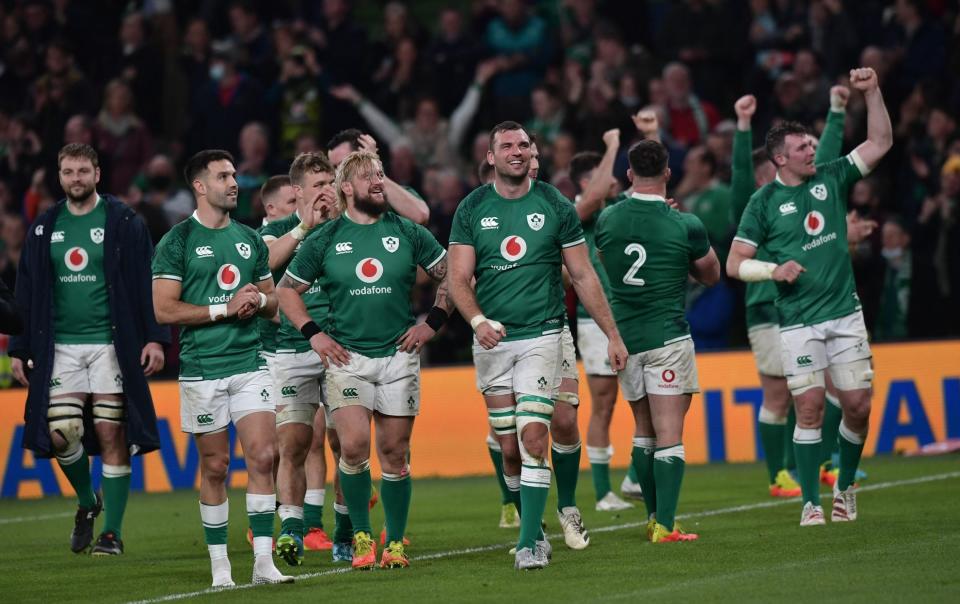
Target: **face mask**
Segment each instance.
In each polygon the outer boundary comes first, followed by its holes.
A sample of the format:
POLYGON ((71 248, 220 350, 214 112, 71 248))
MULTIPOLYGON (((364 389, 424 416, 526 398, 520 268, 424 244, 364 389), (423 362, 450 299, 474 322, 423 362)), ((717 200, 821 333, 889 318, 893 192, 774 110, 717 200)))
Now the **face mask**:
POLYGON ((214 81, 218 82, 224 77, 225 73, 225 66, 220 63, 215 63, 210 66, 209 73, 210 78, 214 81))
POLYGON ((881 248, 881 255, 888 261, 892 260, 896 260, 901 258, 903 253, 903 248, 899 247, 894 248, 881 248))

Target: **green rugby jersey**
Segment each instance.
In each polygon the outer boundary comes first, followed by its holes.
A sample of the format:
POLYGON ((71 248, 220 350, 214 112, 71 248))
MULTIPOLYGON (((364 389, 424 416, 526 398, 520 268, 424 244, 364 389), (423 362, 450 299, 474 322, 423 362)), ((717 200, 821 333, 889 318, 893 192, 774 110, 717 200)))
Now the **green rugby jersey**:
POLYGON ((811 325, 850 314, 860 309, 847 244, 846 210, 849 188, 868 171, 855 151, 845 157, 817 166, 816 174, 801 185, 790 187, 777 180, 762 187, 751 198, 744 212, 735 240, 756 247, 763 246, 778 265, 793 259, 806 269, 794 284, 776 282, 778 293, 776 304, 781 328, 811 325))
POLYGON ((565 323, 564 291, 561 277, 562 249, 586 243, 582 227, 573 205, 555 187, 538 180, 531 180, 529 192, 518 199, 505 199, 498 194, 493 184, 484 185, 471 192, 459 205, 454 217, 450 238, 450 245, 471 245, 476 253, 475 277, 477 301, 485 316, 502 323, 508 332, 503 341, 526 339, 559 332, 565 323))
MULTIPOLYGON (((241 286, 271 278, 268 266, 268 249, 256 231, 234 220, 221 229, 211 229, 201 224, 195 214, 174 226, 159 242, 152 261, 153 279, 170 279, 182 282, 181 300, 192 305, 205 306, 227 303, 241 286)), ((217 379, 253 371, 263 367, 260 338, 255 316, 245 320, 232 318, 202 325, 180 327, 180 379, 184 381, 217 379)))
MULTIPOLYGON (((267 352, 305 352, 311 348, 309 344, 281 311, 279 325, 261 318, 261 334, 267 352)), ((302 296, 312 320, 324 330, 329 308, 329 298, 316 280, 302 296)), ((286 217, 275 221, 261 227, 260 232, 265 242, 281 238, 300 224, 300 219, 296 212, 286 217)), ((274 280, 278 284, 289 265, 290 260, 273 271, 274 280)), ((302 241, 297 244, 294 255, 304 246, 302 241)))
POLYGON ((604 210, 598 220, 596 231, 597 246, 610 281, 612 294, 611 308, 619 330, 629 353, 634 354, 658 348, 690 337, 688 324, 685 317, 685 299, 690 263, 707 255, 711 249, 705 226, 696 216, 671 209, 662 197, 633 193, 629 199, 604 210))
MULTIPOLYGON (((597 248, 595 238, 595 229, 597 220, 604 208, 597 211, 589 218, 581 222, 591 262, 595 270, 601 283, 605 296, 609 300, 611 296, 611 292, 609 279, 597 253, 597 248)), ((592 319, 580 300, 578 298, 576 312, 578 319, 592 319)), ((605 207, 610 207, 612 205, 624 200, 628 197, 625 192, 621 192, 616 197, 606 200, 605 207)))
POLYGON ((73 215, 66 206, 62 208, 57 217, 51 237, 50 252, 53 279, 54 339, 55 343, 74 344, 110 344, 113 340, 109 302, 103 262, 104 254, 103 246, 106 217, 106 209, 103 200, 98 196, 93 209, 87 214, 80 216, 73 215))
POLYGON ((353 222, 346 214, 324 224, 308 237, 287 268, 286 274, 299 283, 313 285, 317 280, 329 297, 326 333, 346 349, 371 357, 385 357, 395 354, 398 340, 414 322, 410 301, 418 265, 428 271, 445 257, 446 251, 427 229, 391 212, 386 212, 376 223, 364 225, 353 222))
MULTIPOLYGON (((756 184, 752 156, 752 130, 736 130, 733 141, 731 187, 733 206, 734 222, 739 223, 750 198, 756 190, 756 184)), ((746 282, 746 323, 748 329, 762 325, 778 324, 779 320, 775 305, 777 290, 774 281, 746 282)), ((826 163, 839 157, 842 146, 845 121, 845 112, 829 111, 816 153, 816 164, 826 163)), ((757 248, 756 259, 768 262, 774 261, 764 246, 757 248)))

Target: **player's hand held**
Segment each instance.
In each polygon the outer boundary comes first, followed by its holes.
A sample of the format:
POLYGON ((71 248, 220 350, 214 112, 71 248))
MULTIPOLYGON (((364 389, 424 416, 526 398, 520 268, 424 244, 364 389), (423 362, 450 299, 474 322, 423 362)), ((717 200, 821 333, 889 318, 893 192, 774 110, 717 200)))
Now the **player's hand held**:
POLYGON ((13 357, 11 360, 11 370, 14 377, 22 386, 27 387, 29 386, 29 382, 26 376, 24 363, 20 358, 13 357))
POLYGON ((260 302, 259 290, 254 284, 245 284, 234 296, 227 304, 227 317, 235 316, 242 320, 250 318, 259 310, 260 302))
POLYGON ((773 281, 787 282, 785 283, 791 284, 795 283, 798 279, 801 273, 806 272, 806 269, 796 261, 790 260, 776 267, 772 274, 773 281))
POLYGON ((610 338, 608 345, 608 355, 611 369, 616 372, 622 371, 626 366, 628 352, 622 338, 617 334, 615 338, 610 338))
POLYGON ((846 86, 840 85, 835 85, 830 88, 830 102, 831 110, 838 111, 842 111, 846 108, 850 95, 850 91, 846 86))
POLYGON ((878 78, 876 73, 872 68, 867 67, 863 68, 858 68, 850 70, 850 81, 852 86, 858 90, 865 93, 874 90, 878 88, 878 78))
POLYGON ((436 333, 431 327, 424 322, 410 327, 397 341, 400 351, 408 353, 419 353, 425 344, 433 338, 436 333))
POLYGON ((848 234, 848 243, 859 243, 870 237, 879 224, 876 221, 868 219, 861 219, 855 210, 849 212, 846 218, 848 234))
POLYGON ((747 95, 740 97, 735 103, 734 108, 738 121, 745 121, 748 126, 752 118, 755 113, 757 106, 756 98, 752 95, 747 95))
POLYGON ((310 340, 310 344, 312 348, 316 353, 325 367, 329 368, 331 362, 338 367, 342 367, 350 362, 350 354, 334 340, 324 333, 321 332, 314 335, 310 340))
POLYGON ((144 375, 149 376, 154 374, 161 370, 164 366, 165 358, 162 346, 158 343, 154 342, 150 342, 146 344, 142 350, 140 362, 144 369, 144 375))
POLYGON ((471 321, 471 326, 474 330, 478 342, 484 349, 489 350, 495 347, 506 335, 506 330, 504 326, 497 321, 489 319, 481 315, 477 315, 471 321))

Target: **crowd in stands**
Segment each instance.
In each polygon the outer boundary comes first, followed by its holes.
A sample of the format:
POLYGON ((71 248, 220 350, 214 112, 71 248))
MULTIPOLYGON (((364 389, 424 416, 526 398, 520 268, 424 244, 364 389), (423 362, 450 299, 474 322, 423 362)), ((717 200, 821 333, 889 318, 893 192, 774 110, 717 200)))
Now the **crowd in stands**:
MULTIPOLYGON (((846 81, 850 67, 875 68, 897 134, 893 150, 876 171, 853 188, 849 209, 880 224, 873 236, 851 251, 867 322, 874 340, 960 336, 960 12, 957 0, 464 0, 456 1, 244 0, 0 0, 0 277, 12 288, 26 230, 38 214, 62 197, 56 174, 56 155, 63 143, 86 142, 98 149, 102 171, 99 191, 121 197, 143 217, 155 242, 195 207, 179 169, 188 156, 203 148, 224 148, 236 156, 240 197, 235 219, 259 227, 263 214, 258 188, 272 175, 285 172, 297 152, 321 149, 340 131, 355 127, 375 138, 389 177, 421 194, 432 209, 428 227, 446 244, 456 204, 479 183, 477 167, 485 158, 488 128, 505 118, 520 121, 536 134, 542 178, 573 198, 570 161, 577 151, 603 151, 602 132, 618 127, 625 142, 615 172, 626 187, 626 148, 641 137, 631 117, 644 108, 656 109, 674 177, 671 193, 684 210, 700 215, 718 252, 725 256, 734 232, 729 186, 734 100, 747 92, 759 98, 752 134, 758 147, 770 125, 787 118, 821 131, 829 105, 829 87, 846 81)), ((689 313, 698 351, 744 345, 742 284, 725 280, 710 290, 690 286, 689 313)), ((428 363, 469 362, 469 328, 456 321, 428 348, 428 363)), ((854 91, 846 113, 844 153, 866 138, 863 97, 854 91)), ((426 294, 414 304, 424 312, 433 298, 426 294)))

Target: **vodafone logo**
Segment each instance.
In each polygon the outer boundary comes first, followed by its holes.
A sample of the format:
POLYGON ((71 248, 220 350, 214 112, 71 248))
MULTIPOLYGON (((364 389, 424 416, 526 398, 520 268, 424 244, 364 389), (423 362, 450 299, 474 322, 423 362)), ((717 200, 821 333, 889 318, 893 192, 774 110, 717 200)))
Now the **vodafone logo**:
POLYGON ((527 250, 527 245, 524 239, 519 236, 507 236, 502 242, 500 248, 501 255, 508 261, 516 261, 522 258, 525 254, 527 250))
POLYGON ((825 220, 823 215, 817 211, 810 211, 804 219, 803 226, 808 235, 815 236, 819 235, 825 229, 825 220))
POLYGON ((81 271, 87 267, 89 260, 87 252, 82 247, 72 247, 65 253, 64 258, 65 263, 68 269, 75 272, 81 271))
POLYGON ((229 291, 235 289, 239 285, 240 279, 240 273, 238 267, 232 264, 224 264, 218 269, 217 276, 217 281, 220 288, 229 291))
POLYGON ((366 258, 357 263, 355 271, 357 278, 366 283, 373 283, 379 280, 383 274, 383 266, 381 262, 375 258, 366 258))
POLYGON ((675 380, 676 376, 674 371, 669 369, 663 371, 661 377, 662 381, 666 383, 671 383, 675 380))

